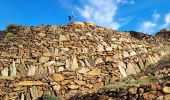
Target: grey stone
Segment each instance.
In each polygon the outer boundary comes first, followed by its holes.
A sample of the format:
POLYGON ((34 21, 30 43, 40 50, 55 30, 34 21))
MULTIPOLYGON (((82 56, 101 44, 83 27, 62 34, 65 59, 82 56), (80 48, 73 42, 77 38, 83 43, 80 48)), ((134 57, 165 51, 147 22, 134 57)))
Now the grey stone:
POLYGON ((56 63, 55 61, 48 61, 50 62, 46 62, 44 65, 44 67, 47 67, 52 65, 56 63))
POLYGON ((11 64, 9 70, 10 68, 10 76, 11 76, 15 77, 17 72, 15 61, 13 61, 12 66, 11 64))
POLYGON ((97 51, 101 52, 105 51, 104 46, 100 44, 97 46, 97 51))
POLYGON ((32 64, 29 68, 27 76, 34 76, 36 72, 36 66, 32 66, 32 64))
POLYGON ((6 68, 4 68, 1 72, 2 76, 6 76, 6 78, 9 74, 9 70, 7 66, 6 68))
POLYGON ((131 63, 128 63, 127 66, 126 73, 129 75, 133 74, 137 74, 137 73, 135 69, 131 63))

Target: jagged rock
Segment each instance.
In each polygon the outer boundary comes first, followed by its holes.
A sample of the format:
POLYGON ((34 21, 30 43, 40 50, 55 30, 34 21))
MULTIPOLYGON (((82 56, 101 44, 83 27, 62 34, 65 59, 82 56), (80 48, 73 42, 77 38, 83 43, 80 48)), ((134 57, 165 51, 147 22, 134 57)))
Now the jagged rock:
POLYGON ((130 56, 134 56, 137 55, 135 51, 131 51, 133 52, 130 52, 130 56))
POLYGON ((129 75, 133 74, 137 74, 137 73, 134 67, 131 63, 128 63, 127 66, 126 73, 129 75))
POLYGON ((58 70, 58 72, 60 72, 64 71, 64 67, 59 67, 58 70))
POLYGON ((125 57, 125 58, 130 56, 128 52, 124 51, 123 52, 123 57, 125 57))
POLYGON ((54 81, 58 81, 56 82, 63 81, 64 80, 64 76, 61 74, 53 74, 53 77, 54 81))
POLYGON ((25 100, 25 97, 23 93, 22 92, 20 100, 25 100))
POLYGON ((58 84, 53 86, 53 90, 58 91, 61 89, 61 86, 58 84))
POLYGON ((69 23, 69 25, 77 25, 84 26, 84 23, 82 22, 71 22, 73 23, 69 23))
POLYGON ((97 51, 101 52, 105 51, 104 46, 100 44, 97 46, 97 51))
POLYGON ((98 64, 100 64, 104 62, 101 58, 97 58, 95 62, 96 66, 98 64))
POLYGON ((46 34, 42 32, 38 34, 40 37, 45 37, 46 35, 46 34))
POLYGON ((36 72, 36 66, 30 66, 28 72, 27 76, 34 76, 36 72))
POLYGON ((132 67, 133 66, 137 73, 140 73, 141 70, 140 69, 136 63, 131 63, 132 67))
POLYGON ((70 68, 73 70, 75 70, 79 68, 76 56, 74 56, 73 55, 71 64, 70 68))
POLYGON ((9 70, 7 66, 6 68, 4 68, 1 72, 2 76, 8 76, 9 74, 9 70))
POLYGON ((128 90, 131 94, 137 94, 137 88, 135 87, 133 87, 128 90))
POLYGON ((125 68, 126 70, 126 64, 123 62, 119 62, 118 68, 119 68, 120 72, 123 76, 124 77, 128 76, 127 75, 125 68))
POLYGON ((67 39, 64 35, 60 34, 59 39, 59 41, 66 41, 67 39))
POLYGON ((73 81, 78 85, 86 85, 86 82, 85 81, 75 80, 73 81))
POLYGON ((83 68, 85 67, 81 68, 82 69, 78 70, 78 73, 86 74, 89 70, 88 68, 83 68))
POLYGON ((48 69, 48 73, 51 74, 55 73, 55 71, 54 66, 49 66, 48 69))
POLYGON ((69 85, 68 88, 73 89, 77 89, 81 86, 77 85, 69 85))
POLYGON ((44 67, 52 66, 51 65, 55 64, 55 61, 50 61, 46 63, 45 62, 44 67))
POLYGON ((99 83, 94 84, 93 88, 94 90, 98 90, 100 88, 98 87, 103 87, 105 85, 101 82, 99 83))
POLYGON ((65 62, 65 68, 70 69, 70 61, 67 59, 65 62))
POLYGON ((112 51, 112 47, 108 46, 106 46, 106 51, 112 51))
POLYGON ((42 63, 48 62, 47 61, 51 58, 43 56, 39 58, 39 62, 42 63))
POLYGON ((38 92, 39 92, 36 86, 32 86, 34 87, 30 88, 31 95, 33 100, 35 100, 39 97, 38 92))
POLYGON ((10 73, 10 76, 16 77, 17 70, 16 67, 15 61, 12 61, 14 62, 10 65, 9 69, 10 73))
POLYGON ((63 80, 61 83, 61 85, 66 85, 70 83, 71 82, 73 81, 71 80, 63 80))
POLYGON ((84 22, 85 25, 90 26, 94 26, 94 22, 84 22))
POLYGON ((101 74, 101 70, 96 68, 93 69, 86 74, 88 75, 100 75, 101 74))

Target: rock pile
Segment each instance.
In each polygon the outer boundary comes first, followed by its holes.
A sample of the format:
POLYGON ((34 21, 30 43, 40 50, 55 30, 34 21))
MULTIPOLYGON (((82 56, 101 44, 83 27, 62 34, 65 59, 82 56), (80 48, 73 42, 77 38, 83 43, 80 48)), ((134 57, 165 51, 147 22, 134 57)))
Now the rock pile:
POLYGON ((145 85, 137 87, 130 87, 126 88, 112 89, 108 89, 106 88, 101 90, 96 93, 87 94, 82 96, 78 96, 78 95, 71 98, 69 99, 72 100, 170 100, 170 86, 166 86, 162 87, 162 84, 158 83, 154 83, 156 84, 145 85))
POLYGON ((164 29, 160 30, 160 32, 156 33, 156 37, 159 39, 167 40, 170 41, 170 33, 169 29, 164 29))
MULTIPOLYGON (((24 27, 16 32, 17 34, 10 35, 10 37, 3 36, 0 42, 0 70, 1 74, 0 79, 0 94, 2 98, 6 100, 11 99, 19 99, 24 100, 25 98, 36 99, 42 96, 45 90, 46 91, 56 95, 65 100, 78 93, 84 94, 88 92, 93 92, 104 86, 105 86, 111 82, 115 82, 117 79, 129 76, 130 75, 139 73, 150 65, 160 60, 163 56, 168 55, 170 51, 169 42, 165 42, 155 41, 155 39, 147 37, 147 39, 140 40, 136 38, 132 37, 130 32, 119 32, 109 29, 101 27, 84 25, 81 23, 77 23, 82 25, 53 26, 25 27, 24 27)), ((4 32, 8 35, 8 30, 4 32)))

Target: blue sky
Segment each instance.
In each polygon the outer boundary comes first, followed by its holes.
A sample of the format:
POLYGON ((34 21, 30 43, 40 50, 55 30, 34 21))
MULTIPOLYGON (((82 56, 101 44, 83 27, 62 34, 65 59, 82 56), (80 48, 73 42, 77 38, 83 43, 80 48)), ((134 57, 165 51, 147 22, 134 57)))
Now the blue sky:
POLYGON ((131 30, 143 32, 150 34, 153 34, 163 28, 169 28, 170 24, 170 9, 168 0, 0 0, 0 30, 1 30, 5 29, 6 25, 14 23, 16 24, 29 25, 29 26, 45 24, 46 25, 66 25, 68 22, 68 15, 72 15, 73 11, 77 17, 73 20, 76 21, 93 21, 97 25, 108 27, 118 30, 123 31, 129 31, 131 30))

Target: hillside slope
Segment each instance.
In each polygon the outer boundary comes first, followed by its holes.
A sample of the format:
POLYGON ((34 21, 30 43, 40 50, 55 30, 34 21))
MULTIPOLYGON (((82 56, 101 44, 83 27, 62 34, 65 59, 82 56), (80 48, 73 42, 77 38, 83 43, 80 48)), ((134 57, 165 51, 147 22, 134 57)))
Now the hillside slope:
POLYGON ((2 36, 0 38, 0 70, 1 74, 0 79, 0 94, 2 98, 13 99, 20 99, 24 100, 24 98, 35 99, 40 98, 43 94, 48 93, 56 95, 64 100, 69 98, 77 94, 82 94, 91 93, 97 91, 101 88, 110 84, 110 83, 114 83, 120 79, 125 78, 132 75, 139 74, 147 68, 161 60, 164 56, 168 55, 170 51, 169 42, 161 41, 152 36, 144 34, 138 34, 135 32, 120 32, 102 27, 96 26, 65 25, 67 26, 49 26, 27 27, 23 27, 20 29, 9 30, 4 31, 2 36))

